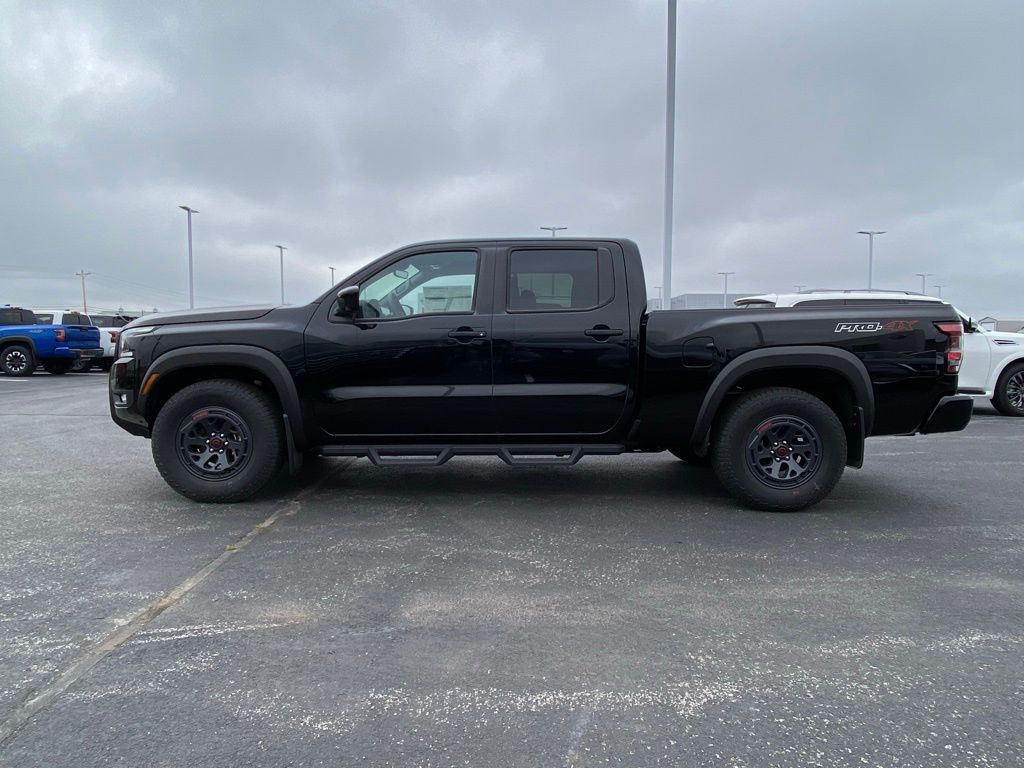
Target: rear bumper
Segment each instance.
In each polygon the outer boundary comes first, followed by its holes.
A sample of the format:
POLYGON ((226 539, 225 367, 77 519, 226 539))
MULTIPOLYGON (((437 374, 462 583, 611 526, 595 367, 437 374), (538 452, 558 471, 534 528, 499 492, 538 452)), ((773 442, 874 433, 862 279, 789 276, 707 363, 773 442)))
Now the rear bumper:
POLYGON ((82 358, 100 358, 103 354, 103 348, 84 349, 78 348, 72 348, 65 346, 53 347, 51 354, 46 356, 48 358, 57 358, 74 360, 82 358))
POLYGON ((973 398, 969 395, 954 395, 942 397, 928 418, 922 426, 920 432, 924 434, 959 431, 964 429, 970 421, 973 411, 973 398))

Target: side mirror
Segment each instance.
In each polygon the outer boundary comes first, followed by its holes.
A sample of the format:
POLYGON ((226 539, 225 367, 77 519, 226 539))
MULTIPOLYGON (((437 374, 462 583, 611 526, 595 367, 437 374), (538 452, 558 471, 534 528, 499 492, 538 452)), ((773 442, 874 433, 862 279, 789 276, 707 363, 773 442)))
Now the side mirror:
POLYGON ((357 316, 359 311, 359 285, 342 288, 337 294, 336 307, 336 314, 353 318, 357 316))

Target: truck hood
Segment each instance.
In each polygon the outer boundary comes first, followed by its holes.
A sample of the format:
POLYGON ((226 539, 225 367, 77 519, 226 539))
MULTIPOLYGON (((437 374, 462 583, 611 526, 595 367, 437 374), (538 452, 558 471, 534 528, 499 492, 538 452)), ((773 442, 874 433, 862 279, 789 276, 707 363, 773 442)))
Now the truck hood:
POLYGON ((164 325, 230 321, 252 320, 262 317, 275 308, 273 305, 259 305, 257 306, 235 306, 207 308, 150 314, 139 318, 126 325, 125 329, 146 326, 160 326, 164 325))

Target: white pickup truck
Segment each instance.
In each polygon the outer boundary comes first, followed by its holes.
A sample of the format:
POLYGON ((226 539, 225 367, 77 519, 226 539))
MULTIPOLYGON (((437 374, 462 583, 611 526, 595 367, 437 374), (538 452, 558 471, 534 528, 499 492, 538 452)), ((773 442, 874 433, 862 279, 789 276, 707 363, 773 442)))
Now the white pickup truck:
MULTIPOLYGON (((988 399, 999 412, 1008 416, 1024 417, 1024 333, 990 331, 981 327, 969 316, 958 310, 964 327, 963 359, 959 374, 958 392, 976 397, 988 399)), ((746 308, 778 307, 877 306, 917 303, 945 303, 939 298, 902 291, 830 291, 807 291, 789 294, 767 294, 745 297, 735 301, 736 306, 746 308)))
POLYGON ((35 312, 38 322, 45 324, 64 324, 93 326, 99 328, 102 351, 102 356, 97 358, 83 358, 76 362, 71 370, 75 372, 83 372, 89 370, 94 364, 105 370, 109 370, 115 357, 118 332, 117 328, 105 326, 100 318, 70 309, 59 310, 51 309, 42 309, 35 312))

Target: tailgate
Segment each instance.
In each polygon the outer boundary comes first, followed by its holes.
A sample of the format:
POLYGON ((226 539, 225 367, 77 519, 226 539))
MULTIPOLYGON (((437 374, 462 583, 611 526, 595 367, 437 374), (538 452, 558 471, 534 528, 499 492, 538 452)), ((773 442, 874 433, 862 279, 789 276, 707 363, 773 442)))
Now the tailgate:
POLYGON ((63 325, 66 331, 66 346, 72 349, 97 349, 101 347, 100 332, 97 327, 78 325, 63 325))

